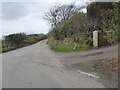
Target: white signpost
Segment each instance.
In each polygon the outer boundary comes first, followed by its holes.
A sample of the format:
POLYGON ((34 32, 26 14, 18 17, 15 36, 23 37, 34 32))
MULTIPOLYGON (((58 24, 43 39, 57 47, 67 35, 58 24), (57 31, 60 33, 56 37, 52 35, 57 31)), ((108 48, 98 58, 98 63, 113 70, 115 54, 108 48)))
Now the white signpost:
POLYGON ((94 47, 98 47, 98 31, 94 30, 96 31, 93 31, 93 45, 94 47))

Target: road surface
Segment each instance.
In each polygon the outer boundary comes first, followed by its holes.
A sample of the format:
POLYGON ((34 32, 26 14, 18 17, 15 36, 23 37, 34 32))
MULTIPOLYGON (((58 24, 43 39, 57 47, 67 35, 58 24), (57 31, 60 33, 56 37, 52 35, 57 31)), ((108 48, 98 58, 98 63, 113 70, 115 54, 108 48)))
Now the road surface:
MULTIPOLYGON (((80 55, 84 56, 82 58, 88 59, 85 55, 89 56, 90 51, 83 52, 67 53, 68 54, 62 53, 56 53, 51 50, 50 49, 46 42, 48 41, 46 40, 44 40, 30 46, 25 47, 17 50, 12 51, 2 54, 2 77, 2 88, 104 88, 106 87, 99 82, 98 83, 98 78, 92 78, 89 76, 82 73, 76 72, 78 71, 69 70, 65 69, 65 68, 62 63, 63 63, 63 61, 71 63, 74 63, 78 61, 77 58, 73 61, 71 61, 73 59, 70 59, 71 58, 76 57, 76 55, 80 55), (67 60, 63 60, 64 59, 65 59, 67 60)), ((95 52, 95 50, 92 51, 95 52)))

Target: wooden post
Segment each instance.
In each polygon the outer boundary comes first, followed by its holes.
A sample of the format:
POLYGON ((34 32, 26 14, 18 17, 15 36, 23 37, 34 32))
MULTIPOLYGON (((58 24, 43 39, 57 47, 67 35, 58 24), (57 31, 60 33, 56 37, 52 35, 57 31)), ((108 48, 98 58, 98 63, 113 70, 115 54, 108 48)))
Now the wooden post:
POLYGON ((94 31, 93 32, 93 45, 94 47, 98 47, 98 31, 96 30, 94 31))

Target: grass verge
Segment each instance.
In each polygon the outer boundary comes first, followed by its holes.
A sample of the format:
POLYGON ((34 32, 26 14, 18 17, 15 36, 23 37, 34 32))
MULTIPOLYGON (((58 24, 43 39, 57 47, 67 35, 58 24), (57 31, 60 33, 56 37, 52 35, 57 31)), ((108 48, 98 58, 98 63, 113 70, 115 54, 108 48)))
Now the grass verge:
POLYGON ((48 44, 50 45, 51 49, 55 51, 56 52, 68 52, 77 51, 86 50, 87 48, 87 46, 81 45, 75 45, 71 43, 70 44, 66 44, 62 43, 63 44, 53 43, 48 44))

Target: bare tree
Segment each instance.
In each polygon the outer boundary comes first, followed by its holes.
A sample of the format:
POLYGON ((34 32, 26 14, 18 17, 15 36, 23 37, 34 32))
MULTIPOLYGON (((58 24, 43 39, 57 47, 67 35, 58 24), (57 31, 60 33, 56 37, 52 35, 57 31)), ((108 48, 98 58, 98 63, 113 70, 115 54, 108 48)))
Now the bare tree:
POLYGON ((52 27, 56 27, 58 23, 62 23, 60 22, 70 19, 73 15, 74 14, 80 12, 81 9, 85 8, 85 6, 79 7, 75 5, 75 2, 72 3, 68 5, 67 4, 63 5, 57 4, 51 8, 50 8, 49 12, 45 13, 45 16, 43 18, 49 22, 52 26, 52 27))
POLYGON ((52 26, 56 26, 59 21, 58 13, 58 9, 60 6, 60 4, 56 4, 54 7, 50 8, 49 12, 46 12, 44 17, 43 18, 49 22, 52 26))

